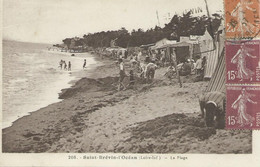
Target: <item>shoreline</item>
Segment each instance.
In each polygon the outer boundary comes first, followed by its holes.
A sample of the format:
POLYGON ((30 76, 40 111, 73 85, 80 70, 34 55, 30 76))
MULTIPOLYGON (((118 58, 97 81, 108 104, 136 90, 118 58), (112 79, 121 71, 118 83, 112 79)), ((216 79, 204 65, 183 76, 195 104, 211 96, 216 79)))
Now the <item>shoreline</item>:
MULTIPOLYGON (((28 125, 28 120, 34 121, 33 122, 36 126, 39 122, 35 122, 34 120, 38 120, 39 117, 41 117, 42 113, 49 109, 49 108, 53 108, 54 105, 55 107, 67 102, 63 102, 69 98, 69 97, 63 95, 67 92, 74 89, 73 88, 77 83, 88 78, 92 77, 97 79, 103 76, 96 75, 98 74, 95 70, 99 69, 103 71, 104 66, 111 66, 112 61, 107 59, 102 59, 97 55, 93 55, 94 59, 98 63, 94 65, 90 65, 86 71, 84 70, 74 72, 70 74, 76 78, 80 78, 78 79, 74 79, 70 81, 71 86, 68 88, 61 88, 61 93, 58 94, 60 100, 61 98, 61 101, 53 103, 50 104, 35 111, 29 112, 29 114, 19 118, 13 122, 11 126, 2 129, 2 133, 3 139, 4 141, 5 136, 5 132, 10 130, 13 131, 13 129, 16 133, 16 129, 19 129, 19 131, 23 131, 21 135, 20 133, 18 138, 26 136, 31 135, 31 132, 27 133, 28 129, 24 127, 28 126, 30 128, 29 126, 33 124, 30 123, 28 125)), ((2 145, 3 151, 4 153, 4 148, 6 144, 3 141, 2 145)), ((12 133, 10 138, 15 139, 12 137, 12 133)), ((105 73, 101 73, 105 75, 107 74, 105 73)), ((46 122, 44 120, 40 122, 44 122, 46 122)), ((92 80, 96 80, 94 79, 89 79, 92 80)), ((33 140, 35 139, 34 137, 33 140)))
MULTIPOLYGON (((38 152, 47 152, 62 153, 66 152, 75 153, 179 153, 252 153, 252 133, 249 131, 230 131, 205 127, 203 120, 198 116, 200 112, 198 102, 197 95, 202 93, 204 88, 207 86, 207 81, 192 83, 192 76, 188 77, 182 77, 183 84, 183 88, 180 89, 176 78, 172 83, 163 77, 166 68, 161 68, 156 70, 155 79, 152 84, 144 84, 142 80, 137 78, 133 89, 128 89, 124 91, 117 91, 118 75, 118 69, 114 62, 105 58, 102 62, 103 64, 90 71, 88 76, 84 77, 79 80, 70 88, 63 90, 60 96, 63 100, 60 102, 52 104, 16 121, 11 127, 2 130, 3 146, 2 144, 3 152, 19 152, 23 153, 38 152)), ((124 82, 128 84, 128 76, 124 82)), ((101 58, 96 56, 97 59, 101 58)))
MULTIPOLYGON (((28 116, 32 113, 37 111, 50 105, 54 103, 60 102, 62 99, 59 98, 59 94, 62 93, 62 89, 67 89, 73 86, 76 82, 82 78, 84 74, 89 73, 89 71, 92 71, 92 69, 98 66, 102 65, 102 63, 93 55, 89 53, 82 53, 78 54, 79 59, 85 57, 89 57, 91 61, 90 62, 85 70, 81 69, 81 70, 76 69, 76 70, 70 72, 68 71, 61 75, 65 75, 63 77, 59 76, 60 78, 56 81, 62 80, 64 81, 57 82, 53 83, 54 87, 49 87, 51 88, 44 91, 50 92, 49 95, 54 95, 52 96, 48 96, 48 98, 43 99, 43 101, 37 105, 33 106, 26 111, 21 113, 17 116, 13 116, 6 120, 11 120, 2 125, 2 129, 8 128, 8 127, 12 126, 13 122, 17 121, 19 119, 23 118, 24 116, 28 116), (93 65, 92 59, 93 59, 95 63, 93 65), (52 90, 53 94, 50 94, 52 90), (56 87, 57 83, 59 83, 58 86, 57 85, 56 87), (63 82, 63 84, 59 84, 62 83, 63 82), (80 74, 82 75, 77 75, 80 74)), ((51 55, 58 54, 64 56, 70 56, 69 53, 58 52, 52 51, 40 50, 39 53, 48 54, 53 54, 51 55)), ((46 96, 41 96, 44 97, 46 96)))

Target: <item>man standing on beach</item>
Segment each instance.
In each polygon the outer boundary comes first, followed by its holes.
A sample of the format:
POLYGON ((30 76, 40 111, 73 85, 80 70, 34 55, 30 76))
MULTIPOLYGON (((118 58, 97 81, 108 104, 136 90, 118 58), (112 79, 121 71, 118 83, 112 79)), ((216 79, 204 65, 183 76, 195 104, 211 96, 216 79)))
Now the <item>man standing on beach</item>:
POLYGON ((202 58, 198 57, 198 58, 195 65, 196 73, 201 79, 202 76, 202 72, 203 74, 202 67, 202 58))
POLYGON ((198 81, 202 81, 203 79, 203 73, 202 58, 201 57, 197 57, 200 59, 197 60, 195 65, 196 73, 198 77, 198 81))
POLYGON ((122 85, 125 91, 126 88, 123 83, 124 78, 126 75, 125 76, 125 71, 124 66, 123 59, 119 58, 118 62, 119 60, 119 66, 120 74, 119 72, 120 76, 119 74, 119 80, 118 91, 122 90, 121 89, 121 87, 122 85))

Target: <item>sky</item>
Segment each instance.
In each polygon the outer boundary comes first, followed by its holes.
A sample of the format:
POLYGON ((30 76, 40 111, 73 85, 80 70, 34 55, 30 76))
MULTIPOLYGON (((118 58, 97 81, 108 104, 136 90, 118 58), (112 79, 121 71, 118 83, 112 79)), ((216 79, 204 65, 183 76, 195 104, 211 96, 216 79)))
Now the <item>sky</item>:
MULTIPOLYGON (((157 25, 164 26, 164 24, 169 22, 171 17, 175 14, 181 14, 186 10, 201 7, 203 12, 195 15, 206 15, 205 0, 3 0, 3 38, 6 39, 28 42, 45 43, 62 43, 62 40, 68 37, 81 37, 85 34, 102 31, 117 30, 123 27, 130 31, 134 29, 142 28, 144 30, 155 27, 157 25), (158 12, 159 24, 157 17, 158 12)), ((207 0, 210 13, 211 14, 221 11, 223 12, 223 4, 222 0, 207 0)))

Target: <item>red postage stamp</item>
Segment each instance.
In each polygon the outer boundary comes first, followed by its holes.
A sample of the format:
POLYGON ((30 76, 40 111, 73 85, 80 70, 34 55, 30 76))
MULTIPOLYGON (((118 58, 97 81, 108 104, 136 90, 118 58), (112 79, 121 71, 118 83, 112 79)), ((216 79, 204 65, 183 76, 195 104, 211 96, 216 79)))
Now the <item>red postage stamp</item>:
POLYGON ((246 85, 247 86, 239 85, 228 85, 227 88, 227 93, 226 114, 226 129, 260 129, 260 86, 246 85))
POLYGON ((226 30, 226 37, 229 38, 237 38, 235 39, 242 38, 250 38, 259 37, 259 26, 260 22, 259 17, 259 0, 225 0, 225 10, 226 30))
POLYGON ((229 84, 253 84, 260 83, 260 51, 259 53, 260 47, 260 40, 251 40, 249 41, 227 41, 226 44, 226 83, 229 84))

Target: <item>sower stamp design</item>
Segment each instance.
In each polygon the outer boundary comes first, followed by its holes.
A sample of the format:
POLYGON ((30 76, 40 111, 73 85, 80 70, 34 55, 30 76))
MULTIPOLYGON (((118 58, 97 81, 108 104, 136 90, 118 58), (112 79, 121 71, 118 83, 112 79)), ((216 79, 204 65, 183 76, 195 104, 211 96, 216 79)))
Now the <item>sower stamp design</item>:
POLYGON ((260 129, 260 101, 259 103, 260 95, 260 86, 245 86, 239 85, 233 86, 235 85, 230 85, 228 86, 227 87, 227 95, 226 116, 226 128, 229 129, 260 129))
POLYGON ((259 52, 260 42, 259 40, 255 41, 251 40, 253 41, 239 41, 235 42, 227 41, 226 44, 226 83, 236 83, 243 84, 248 83, 252 84, 256 83, 260 83, 260 57, 259 52))
POLYGON ((260 22, 259 17, 259 0, 225 0, 226 18, 226 37, 229 38, 250 38, 259 37, 259 26, 260 22))

